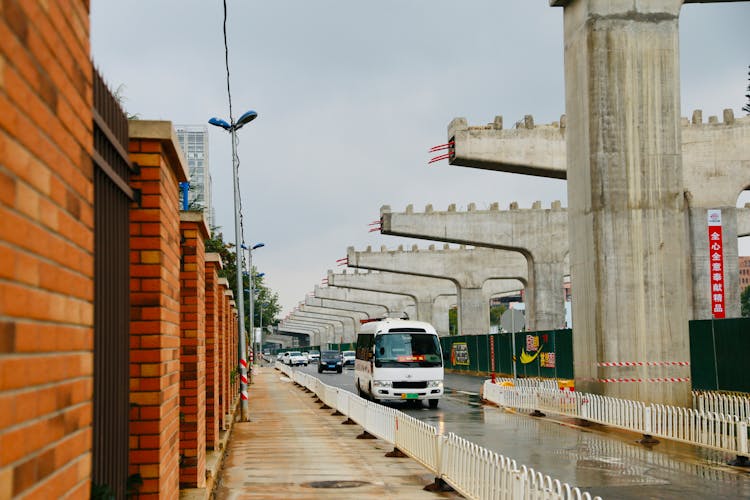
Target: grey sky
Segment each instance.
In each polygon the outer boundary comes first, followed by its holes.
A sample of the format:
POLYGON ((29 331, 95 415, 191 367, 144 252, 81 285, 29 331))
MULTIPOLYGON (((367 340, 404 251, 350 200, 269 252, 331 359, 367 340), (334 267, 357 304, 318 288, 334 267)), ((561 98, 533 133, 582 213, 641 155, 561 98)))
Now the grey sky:
MULTIPOLYGON (((414 202, 417 211, 430 202, 439 210, 454 202, 460 208, 474 201, 480 209, 496 201, 503 207, 516 200, 522 208, 539 199, 545 207, 558 198, 566 205, 565 182, 448 166, 445 161, 428 167, 429 147, 445 142, 447 124, 456 116, 465 116, 471 125, 491 122, 496 114, 503 115, 507 127, 531 113, 538 124, 556 121, 564 113, 562 9, 549 7, 546 0, 483 0, 459 2, 440 0, 276 0, 269 2, 228 0, 228 24, 232 96, 235 118, 249 108, 258 111, 259 119, 241 130, 239 150, 246 242, 265 241, 266 247, 254 253, 254 262, 266 275, 266 283, 279 293, 284 314, 294 307, 345 253, 347 246, 417 244, 425 248, 426 243, 368 233, 368 223, 378 218, 380 205, 389 204, 397 211, 414 202)), ((123 83, 127 110, 145 119, 164 119, 180 124, 204 124, 211 116, 228 117, 220 0, 120 1, 93 0, 91 22, 93 60, 113 88, 123 83)), ((693 4, 682 8, 681 35, 682 115, 689 116, 693 109, 704 109, 704 116, 719 115, 725 107, 741 116, 750 59, 750 2, 709 5, 693 4)), ((215 128, 210 134, 210 156, 217 220, 227 240, 234 241, 229 136, 215 128)))

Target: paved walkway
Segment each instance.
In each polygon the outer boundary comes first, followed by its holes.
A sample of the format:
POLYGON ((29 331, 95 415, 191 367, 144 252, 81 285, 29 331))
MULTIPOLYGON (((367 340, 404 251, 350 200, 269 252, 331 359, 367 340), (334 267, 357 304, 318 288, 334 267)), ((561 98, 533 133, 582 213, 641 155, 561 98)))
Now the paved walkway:
POLYGON ((386 458, 385 453, 392 450, 393 446, 381 440, 364 440, 355 438, 363 431, 358 425, 342 425, 345 417, 332 415, 333 410, 322 410, 314 397, 295 385, 284 375, 270 367, 261 367, 254 376, 255 382, 250 388, 250 422, 236 423, 216 490, 216 499, 314 499, 318 498, 337 499, 416 499, 459 498, 454 494, 424 492, 423 487, 433 481, 434 477, 428 470, 409 458, 386 458))

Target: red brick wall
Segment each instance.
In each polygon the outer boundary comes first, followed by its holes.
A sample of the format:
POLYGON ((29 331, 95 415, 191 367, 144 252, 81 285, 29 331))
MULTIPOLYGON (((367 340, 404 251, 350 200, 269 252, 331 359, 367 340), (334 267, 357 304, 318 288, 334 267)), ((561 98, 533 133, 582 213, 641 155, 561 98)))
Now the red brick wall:
POLYGON ((180 487, 203 488, 206 484, 206 369, 205 354, 206 342, 205 241, 208 236, 208 227, 202 212, 181 212, 180 217, 182 264, 180 275, 180 327, 181 331, 180 366, 180 487))
POLYGON ((216 253, 206 253, 206 271, 205 275, 206 289, 205 295, 206 323, 205 327, 206 341, 206 448, 211 449, 217 449, 219 441, 219 423, 221 419, 219 400, 219 382, 218 377, 219 361, 218 350, 219 327, 220 323, 218 315, 219 309, 219 301, 217 295, 219 291, 218 280, 218 271, 221 267, 220 255, 216 253))
POLYGON ((6 0, 0 4, 0 209, 0 499, 20 495, 30 498, 88 497, 90 487, 92 430, 93 267, 92 100, 92 69, 89 57, 89 2, 73 0, 65 3, 6 0))
POLYGON ((130 218, 131 253, 131 342, 130 365, 130 474, 140 473, 144 481, 139 498, 143 500, 151 498, 171 499, 178 497, 179 483, 178 461, 179 457, 180 303, 180 240, 178 182, 186 179, 170 133, 172 129, 170 122, 151 122, 139 120, 130 122, 130 159, 139 165, 141 172, 131 177, 131 187, 142 190, 140 206, 132 205, 130 218))
POLYGON ((218 355, 218 368, 219 402, 220 426, 221 430, 227 430, 225 416, 228 412, 227 397, 228 392, 227 385, 228 381, 227 362, 227 334, 226 336, 228 313, 228 299, 226 295, 228 288, 227 279, 219 279, 218 306, 219 326, 217 343, 218 355))

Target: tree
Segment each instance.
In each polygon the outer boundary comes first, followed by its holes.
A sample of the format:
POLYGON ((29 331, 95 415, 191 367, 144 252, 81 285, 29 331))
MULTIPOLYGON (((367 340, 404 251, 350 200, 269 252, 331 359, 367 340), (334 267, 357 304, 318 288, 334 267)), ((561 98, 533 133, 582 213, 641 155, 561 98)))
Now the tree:
POLYGON ((504 304, 499 304, 490 306, 490 326, 497 326, 499 331, 500 325, 500 321, 503 313, 507 310, 507 306, 504 304))
POLYGON ((457 327, 458 327, 457 322, 457 307, 453 307, 448 310, 449 324, 449 335, 453 336, 458 334, 457 327))
POLYGON ((750 317, 750 285, 742 291, 741 296, 741 316, 746 317, 750 317))
MULTIPOLYGON (((218 274, 226 278, 232 291, 236 294, 237 274, 235 245, 231 243, 224 243, 223 234, 216 228, 211 228, 212 236, 206 242, 204 251, 219 253, 221 257, 223 268, 218 274)), ((260 326, 260 320, 261 308, 257 306, 262 303, 267 305, 263 305, 263 325, 274 325, 278 323, 276 316, 281 310, 278 300, 278 295, 265 285, 263 277, 257 276, 257 270, 253 266, 254 286, 255 291, 254 326, 260 326)), ((246 329, 249 329, 250 299, 250 277, 246 271, 243 275, 243 288, 244 292, 243 303, 246 329)))

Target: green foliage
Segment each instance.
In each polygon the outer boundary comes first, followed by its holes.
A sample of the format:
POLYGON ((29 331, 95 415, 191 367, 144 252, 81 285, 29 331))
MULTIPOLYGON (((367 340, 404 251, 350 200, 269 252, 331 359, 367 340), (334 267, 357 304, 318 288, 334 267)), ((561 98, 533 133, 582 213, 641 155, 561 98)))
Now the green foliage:
POLYGON ((453 336, 458 334, 457 327, 458 329, 457 320, 457 309, 458 308, 454 307, 449 309, 448 313, 449 323, 449 335, 453 336))
POLYGON ((750 285, 742 291, 740 299, 741 299, 741 316, 746 317, 750 317, 750 285))
MULTIPOLYGON (((253 266, 252 272, 253 280, 253 287, 255 291, 255 304, 253 318, 253 325, 259 328, 262 310, 263 327, 279 323, 275 316, 280 312, 281 308, 278 302, 278 294, 265 285, 263 277, 258 277, 258 270, 253 266), (263 304, 262 309, 259 304, 263 304)), ((227 279, 231 290, 236 293, 237 274, 235 244, 224 242, 222 233, 216 231, 220 228, 212 228, 212 237, 206 241, 206 252, 212 252, 219 253, 224 267, 218 274, 227 279)), ((250 278, 246 273, 243 277, 245 321, 246 326, 249 330, 250 299, 250 278)))
POLYGON ((490 307, 490 326, 496 326, 500 329, 500 322, 502 314, 507 310, 507 306, 504 304, 497 304, 499 305, 494 305, 490 307))

